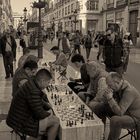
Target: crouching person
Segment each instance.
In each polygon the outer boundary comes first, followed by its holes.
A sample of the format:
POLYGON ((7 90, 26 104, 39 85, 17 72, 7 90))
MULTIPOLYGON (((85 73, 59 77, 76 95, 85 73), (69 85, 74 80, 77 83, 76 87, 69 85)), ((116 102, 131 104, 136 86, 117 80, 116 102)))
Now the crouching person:
POLYGON ((49 71, 45 69, 40 69, 36 74, 34 78, 28 81, 22 86, 21 86, 12 100, 10 108, 6 122, 8 123, 6 124, 15 130, 15 131, 34 137, 38 138, 39 132, 43 131, 46 136, 47 134, 47 140, 55 140, 56 137, 58 132, 59 126, 59 119, 55 116, 53 115, 51 107, 48 102, 46 94, 42 91, 49 85, 49 83, 52 77, 49 71))
POLYGON ((95 101, 90 102, 90 106, 92 110, 96 113, 96 115, 102 119, 105 117, 109 116, 111 118, 110 121, 110 132, 108 140, 118 140, 120 136, 122 127, 123 128, 126 129, 134 129, 137 131, 138 139, 136 140, 140 140, 140 93, 132 86, 126 81, 122 78, 122 76, 115 72, 111 72, 108 76, 107 75, 106 82, 108 86, 104 93, 104 97, 106 100, 106 102, 102 101, 99 101, 97 104, 97 100, 95 101))

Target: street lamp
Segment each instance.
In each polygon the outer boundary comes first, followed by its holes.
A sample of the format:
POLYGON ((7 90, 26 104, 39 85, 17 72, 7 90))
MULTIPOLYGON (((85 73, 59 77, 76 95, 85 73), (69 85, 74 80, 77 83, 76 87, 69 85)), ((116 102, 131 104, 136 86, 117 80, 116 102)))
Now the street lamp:
POLYGON ((39 21, 38 34, 38 58, 43 58, 43 50, 42 37, 41 24, 42 26, 41 21, 41 9, 44 8, 45 8, 46 4, 45 0, 44 1, 38 0, 38 2, 34 2, 33 4, 33 8, 38 8, 39 10, 39 21))
POLYGON ((24 20, 23 18, 24 25, 24 29, 26 26, 26 22, 28 21, 27 16, 27 11, 26 6, 23 11, 24 13, 24 20))
POLYGON ((74 28, 76 32, 76 26, 78 22, 77 18, 77 14, 78 12, 76 8, 75 11, 73 13, 74 18, 73 23, 75 24, 74 28))

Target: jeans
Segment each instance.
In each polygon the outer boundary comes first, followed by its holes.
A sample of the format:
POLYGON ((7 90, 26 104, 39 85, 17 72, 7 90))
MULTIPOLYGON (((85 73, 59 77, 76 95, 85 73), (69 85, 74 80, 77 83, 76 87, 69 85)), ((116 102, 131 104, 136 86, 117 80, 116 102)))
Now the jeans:
POLYGON ((87 89, 87 87, 86 89, 82 83, 74 82, 69 82, 68 85, 77 95, 78 93, 83 91, 84 92, 85 91, 86 93, 87 89), (76 86, 81 86, 83 88, 81 89, 77 89, 76 86))
POLYGON ((123 116, 115 116, 111 117, 110 124, 110 131, 108 140, 118 140, 120 136, 122 127, 124 129, 135 129, 137 132, 137 136, 138 136, 137 140, 140 140, 140 121, 138 121, 138 120, 131 117, 132 116, 125 115, 123 116))
POLYGON ((10 76, 10 73, 12 77, 13 75, 13 53, 11 52, 6 52, 4 56, 3 54, 3 59, 5 70, 6 76, 10 76))
POLYGON ((55 140, 57 136, 59 128, 59 120, 56 116, 50 115, 50 116, 44 119, 39 121, 39 132, 44 132, 45 135, 45 132, 47 136, 47 140, 55 140))
POLYGON ((88 46, 86 49, 86 58, 89 59, 90 54, 91 50, 90 46, 89 48, 88 46))

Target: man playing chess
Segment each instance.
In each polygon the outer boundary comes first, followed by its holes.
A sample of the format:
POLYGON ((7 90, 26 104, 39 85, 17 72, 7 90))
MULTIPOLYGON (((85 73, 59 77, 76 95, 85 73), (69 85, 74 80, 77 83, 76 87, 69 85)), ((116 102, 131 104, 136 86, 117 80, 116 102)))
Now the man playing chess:
POLYGON ((17 132, 25 134, 33 137, 38 138, 38 137, 40 133, 44 133, 44 135, 47 135, 47 140, 55 140, 56 137, 58 132, 59 126, 59 119, 55 116, 53 115, 51 107, 48 102, 46 95, 43 91, 45 88, 49 86, 50 81, 52 77, 49 71, 45 69, 40 69, 37 73, 33 79, 31 79, 25 83, 22 87, 20 87, 13 99, 11 104, 7 119, 6 121, 8 126, 9 126, 17 132))
POLYGON ((66 68, 68 64, 65 54, 59 50, 60 49, 56 46, 52 47, 50 50, 55 56, 56 54, 56 60, 53 62, 48 63, 54 65, 54 68, 56 66, 60 66, 66 68))
MULTIPOLYGON (((88 104, 90 100, 91 100, 95 97, 98 92, 103 92, 106 87, 105 77, 107 76, 107 73, 103 70, 99 64, 94 61, 85 63, 83 56, 79 54, 77 54, 72 57, 71 62, 74 63, 75 67, 78 67, 76 68, 80 69, 81 76, 81 80, 84 87, 85 87, 84 92, 81 92, 81 90, 78 94, 81 99, 88 104)), ((68 83, 69 86, 75 90, 75 88, 76 88, 80 86, 75 82, 74 81, 73 85, 70 83, 72 82, 68 83)), ((70 80, 71 80, 75 81, 74 80, 70 78, 70 80)))
POLYGON ((110 117, 110 130, 109 139, 107 140, 118 140, 121 133, 121 130, 122 128, 127 129, 135 129, 137 132, 138 139, 136 140, 140 140, 140 93, 132 86, 125 80, 122 77, 122 76, 115 72, 110 72, 106 79, 106 82, 108 86, 104 92, 102 99, 99 100, 95 99, 90 102, 90 104, 89 104, 92 110, 98 117, 102 119, 106 117, 110 117), (98 105, 97 103, 98 101, 98 105), (95 105, 96 103, 96 107, 95 105))
POLYGON ((53 62, 49 62, 49 64, 51 68, 51 70, 50 71, 55 69, 59 71, 60 75, 62 72, 62 75, 64 71, 66 75, 67 64, 68 65, 67 59, 65 54, 59 50, 60 49, 56 46, 52 47, 50 50, 55 56, 56 54, 56 60, 53 62))

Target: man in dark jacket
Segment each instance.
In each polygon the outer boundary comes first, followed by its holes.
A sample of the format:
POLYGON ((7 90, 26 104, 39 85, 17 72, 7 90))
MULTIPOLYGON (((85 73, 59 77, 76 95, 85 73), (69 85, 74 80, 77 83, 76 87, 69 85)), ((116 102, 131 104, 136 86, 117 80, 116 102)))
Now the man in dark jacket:
POLYGON ((11 73, 11 77, 13 77, 13 65, 14 53, 17 46, 16 43, 15 39, 10 35, 10 30, 7 29, 5 33, 5 37, 4 35, 1 39, 1 50, 2 52, 4 65, 5 69, 6 75, 5 79, 9 78, 11 73))
POLYGON ((47 103, 47 98, 45 93, 43 91, 48 85, 49 87, 49 83, 52 77, 49 71, 45 69, 42 69, 38 71, 34 79, 32 79, 24 84, 22 87, 20 87, 16 95, 12 100, 12 101, 8 115, 6 122, 7 122, 7 125, 14 129, 14 130, 30 136, 37 137, 38 137, 39 132, 45 131, 43 132, 46 133, 48 138, 47 140, 55 140, 58 131, 59 125, 59 121, 57 117, 53 116, 53 115, 50 110, 51 108, 48 102, 47 103))
POLYGON ((31 60, 26 62, 25 63, 22 68, 16 70, 15 74, 12 81, 12 94, 13 98, 15 96, 18 89, 26 82, 33 76, 36 74, 38 66, 36 61, 31 60))
POLYGON ((108 29, 107 32, 106 38, 104 44, 104 60, 105 58, 104 62, 106 67, 106 71, 108 72, 115 71, 113 72, 118 72, 120 74, 124 73, 123 72, 123 42, 121 38, 119 38, 118 34, 117 36, 115 32, 110 29, 108 29))

